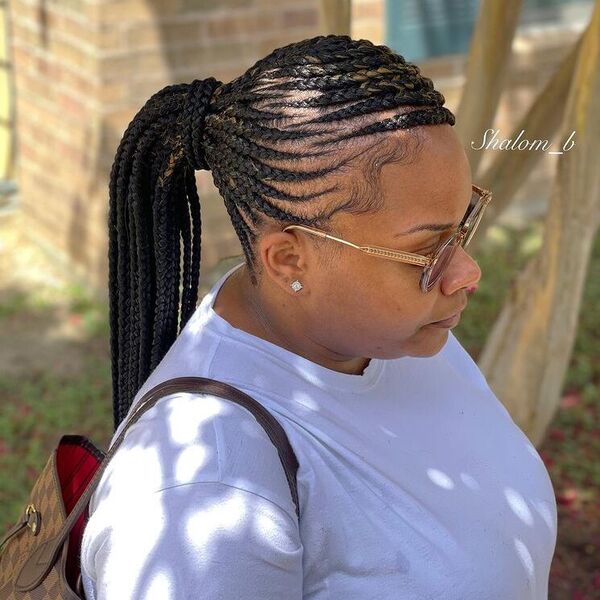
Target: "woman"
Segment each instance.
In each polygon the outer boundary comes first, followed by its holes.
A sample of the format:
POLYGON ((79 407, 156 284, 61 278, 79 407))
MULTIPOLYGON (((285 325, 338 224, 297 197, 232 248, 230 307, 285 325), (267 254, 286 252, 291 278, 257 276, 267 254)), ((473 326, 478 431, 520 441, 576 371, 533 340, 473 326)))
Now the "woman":
POLYGON ((298 459, 299 520, 276 449, 249 410, 210 394, 173 394, 162 399, 130 429, 93 496, 82 548, 82 575, 88 599, 156 598, 365 600, 369 599, 546 600, 549 570, 556 540, 556 507, 551 481, 537 452, 490 389, 477 366, 451 332, 482 272, 465 248, 491 195, 472 184, 470 169, 442 96, 416 67, 383 45, 329 34, 277 49, 228 85, 211 79, 166 87, 151 98, 131 122, 117 151, 110 181, 110 295, 116 439, 132 407, 149 388, 166 379, 190 374, 228 382, 262 403, 281 423, 298 459), (240 241, 246 260, 223 274, 197 308, 201 221, 193 170, 210 169, 240 241))

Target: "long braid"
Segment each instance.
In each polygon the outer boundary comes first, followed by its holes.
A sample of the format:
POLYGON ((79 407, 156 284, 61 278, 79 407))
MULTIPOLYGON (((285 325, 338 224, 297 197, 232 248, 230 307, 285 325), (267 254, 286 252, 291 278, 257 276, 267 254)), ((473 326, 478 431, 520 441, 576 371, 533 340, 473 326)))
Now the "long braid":
POLYGON ((454 124, 454 115, 444 106, 445 98, 417 68, 387 47, 341 35, 327 35, 304 40, 277 49, 226 85, 212 78, 164 87, 150 98, 130 123, 117 150, 110 177, 109 244, 109 281, 114 420, 115 429, 127 413, 136 393, 159 363, 196 308, 200 268, 201 215, 194 170, 210 170, 240 242, 253 285, 258 285, 261 268, 255 257, 256 242, 265 223, 312 225, 324 229, 335 212, 369 213, 379 207, 376 172, 388 161, 405 159, 406 149, 396 141, 394 147, 384 145, 386 132, 442 123, 454 124), (365 177, 350 181, 342 174, 360 158, 365 177), (344 201, 333 201, 326 195, 343 190, 344 201), (377 162, 365 153, 373 149, 377 162), (394 113, 383 119, 383 111, 394 113))
POLYGON ((220 83, 214 77, 202 82, 168 86, 152 96, 140 110, 128 126, 119 145, 111 171, 109 189, 109 287, 111 354, 113 389, 113 413, 115 429, 126 414, 135 395, 151 371, 155 368, 193 312, 197 298, 200 256, 200 210, 194 175, 194 169, 207 168, 201 157, 195 157, 199 162, 191 163, 188 154, 190 146, 188 123, 195 122, 195 137, 212 92, 220 83), (180 284, 180 245, 183 241, 183 299, 181 315, 178 323, 180 284))

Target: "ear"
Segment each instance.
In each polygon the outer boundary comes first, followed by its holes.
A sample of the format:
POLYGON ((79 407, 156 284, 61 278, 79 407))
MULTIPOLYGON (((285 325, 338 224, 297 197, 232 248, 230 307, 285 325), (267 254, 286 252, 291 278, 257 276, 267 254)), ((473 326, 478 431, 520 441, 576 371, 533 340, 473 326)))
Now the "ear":
POLYGON ((264 234, 258 244, 257 253, 262 264, 263 278, 267 278, 277 285, 287 293, 295 293, 290 286, 291 281, 298 280, 304 284, 308 278, 307 272, 309 264, 314 263, 317 254, 310 247, 305 236, 298 235, 297 230, 277 231, 264 234))

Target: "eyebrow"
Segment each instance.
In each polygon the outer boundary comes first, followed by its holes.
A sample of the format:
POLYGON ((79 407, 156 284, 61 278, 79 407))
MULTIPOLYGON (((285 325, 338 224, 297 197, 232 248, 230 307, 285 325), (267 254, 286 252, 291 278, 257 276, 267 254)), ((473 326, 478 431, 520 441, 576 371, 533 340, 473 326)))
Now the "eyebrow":
MULTIPOLYGON (((457 227, 454 223, 450 222, 451 223, 439 224, 434 224, 430 223, 417 225, 405 231, 394 234, 394 238, 405 236, 409 234, 421 231, 431 231, 436 232, 445 231, 452 228, 453 229, 457 227)), ((471 199, 466 209, 465 214, 467 213, 471 204, 471 199)), ((471 194, 475 193, 472 186, 472 190, 471 194)))
POLYGON ((444 224, 421 224, 403 232, 397 233, 392 237, 398 237, 410 234, 419 231, 429 230, 430 231, 444 231, 451 228, 455 227, 454 223, 448 223, 444 224))

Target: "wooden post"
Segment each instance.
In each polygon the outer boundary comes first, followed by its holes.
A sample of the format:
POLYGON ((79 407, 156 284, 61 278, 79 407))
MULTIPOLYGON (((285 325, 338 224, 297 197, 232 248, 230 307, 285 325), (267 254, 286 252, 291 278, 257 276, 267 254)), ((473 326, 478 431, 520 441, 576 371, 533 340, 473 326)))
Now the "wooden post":
POLYGON ((456 131, 464 146, 474 177, 477 172, 477 168, 482 155, 481 151, 471 149, 471 141, 481 139, 483 132, 490 127, 495 116, 500 95, 503 88, 510 57, 513 38, 518 22, 522 0, 483 0, 473 36, 467 61, 466 79, 456 116, 456 131))
MULTIPOLYGON (((476 180, 478 184, 494 191, 494 198, 484 214, 476 235, 470 244, 470 250, 474 255, 485 237, 487 230, 510 205, 516 193, 540 160, 545 156, 541 150, 527 152, 509 151, 497 152, 493 161, 483 174, 477 176, 476 180)), ((509 139, 516 139, 519 133, 524 130, 528 139, 548 139, 554 142, 554 136, 560 128, 570 86, 584 32, 569 52, 533 103, 526 114, 510 134, 509 139)))
POLYGON ((320 5, 320 28, 324 35, 331 34, 346 35, 350 35, 351 15, 351 4, 350 0, 321 0, 320 5))
POLYGON ((600 223, 600 171, 596 162, 600 151, 600 18, 600 0, 596 0, 591 21, 583 39, 570 89, 562 128, 560 146, 566 145, 559 160, 545 225, 543 245, 515 281, 498 319, 494 325, 478 363, 490 386, 534 445, 540 445, 558 406, 565 375, 571 356, 592 244, 600 223), (575 145, 569 150, 568 140, 573 132, 575 145))

